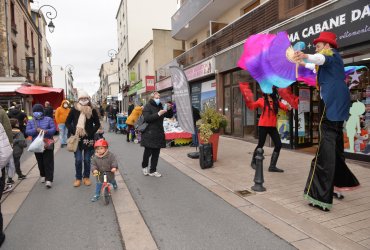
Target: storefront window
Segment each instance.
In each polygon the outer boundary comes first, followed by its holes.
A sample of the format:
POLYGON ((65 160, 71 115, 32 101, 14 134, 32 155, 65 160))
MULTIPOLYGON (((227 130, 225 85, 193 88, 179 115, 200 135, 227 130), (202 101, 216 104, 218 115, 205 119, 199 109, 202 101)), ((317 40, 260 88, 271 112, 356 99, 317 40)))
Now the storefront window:
POLYGON ((227 121, 227 126, 225 129, 225 133, 230 134, 231 134, 231 109, 230 105, 231 101, 231 94, 230 87, 226 87, 224 90, 224 113, 226 117, 227 121))
POLYGON ((311 99, 310 89, 301 87, 299 90, 299 96, 298 115, 296 125, 297 123, 298 135, 298 144, 302 144, 311 143, 310 128, 310 97, 311 99))
POLYGON ((281 140, 282 143, 285 144, 290 144, 291 140, 290 135, 289 113, 289 112, 279 109, 277 123, 277 129, 279 133, 281 140))
MULTIPOLYGON (((370 143, 369 139, 370 127, 370 94, 369 73, 368 69, 364 68, 353 73, 348 76, 346 80, 347 84, 350 89, 350 94, 352 102, 350 112, 350 117, 344 125, 344 147, 346 152, 365 155, 370 155, 370 143)), ((370 65, 365 65, 368 67, 370 65)))

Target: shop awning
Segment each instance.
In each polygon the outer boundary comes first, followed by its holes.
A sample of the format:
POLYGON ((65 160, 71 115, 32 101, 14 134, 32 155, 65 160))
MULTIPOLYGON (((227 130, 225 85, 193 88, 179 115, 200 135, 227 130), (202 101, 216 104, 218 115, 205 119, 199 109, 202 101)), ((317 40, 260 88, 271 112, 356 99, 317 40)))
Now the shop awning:
POLYGON ((22 86, 15 90, 18 93, 26 95, 34 95, 52 93, 62 93, 64 89, 60 88, 45 87, 39 86, 22 86))

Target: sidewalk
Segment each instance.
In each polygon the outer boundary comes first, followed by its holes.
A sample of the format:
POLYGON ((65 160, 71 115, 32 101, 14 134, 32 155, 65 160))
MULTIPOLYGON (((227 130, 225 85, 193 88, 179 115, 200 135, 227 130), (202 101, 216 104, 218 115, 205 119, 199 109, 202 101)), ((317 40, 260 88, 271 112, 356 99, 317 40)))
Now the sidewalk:
POLYGON ((250 166, 251 159, 255 144, 225 137, 221 137, 218 152, 218 160, 211 169, 202 170, 199 165, 199 160, 187 158, 187 153, 194 152, 195 148, 185 147, 164 148, 161 152, 161 157, 186 174, 219 196, 232 205, 299 249, 370 249, 370 170, 353 163, 348 164, 361 183, 361 188, 351 192, 344 193, 345 199, 340 201, 335 200, 331 212, 323 212, 309 206, 307 201, 303 199, 303 192, 313 155, 283 149, 278 162, 278 166, 284 169, 284 173, 271 173, 266 170, 270 161, 270 156, 273 149, 265 146, 264 176, 266 192, 256 193, 250 190, 253 185, 254 171, 250 166), (236 191, 247 190, 252 193, 244 197, 236 191), (246 200, 250 205, 245 205, 246 200))

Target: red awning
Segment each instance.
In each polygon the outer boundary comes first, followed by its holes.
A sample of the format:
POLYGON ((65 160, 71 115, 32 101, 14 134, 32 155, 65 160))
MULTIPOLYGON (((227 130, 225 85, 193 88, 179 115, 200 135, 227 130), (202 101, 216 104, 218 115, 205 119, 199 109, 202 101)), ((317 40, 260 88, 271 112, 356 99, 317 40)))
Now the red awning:
POLYGON ((37 86, 22 86, 15 90, 18 93, 28 95, 46 94, 49 93, 59 93, 63 92, 63 89, 61 88, 56 88, 37 86))

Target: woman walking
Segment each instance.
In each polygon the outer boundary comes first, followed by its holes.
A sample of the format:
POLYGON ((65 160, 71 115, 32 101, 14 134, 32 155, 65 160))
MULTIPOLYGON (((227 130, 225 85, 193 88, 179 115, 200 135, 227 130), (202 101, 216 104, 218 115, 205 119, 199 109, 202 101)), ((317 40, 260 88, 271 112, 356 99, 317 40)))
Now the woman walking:
POLYGON ((263 94, 263 98, 259 98, 257 101, 253 102, 253 95, 249 89, 250 95, 243 93, 246 100, 246 104, 249 109, 253 110, 260 107, 263 111, 259 119, 258 128, 259 137, 258 140, 258 144, 254 151, 252 160, 251 165, 254 170, 256 166, 256 156, 258 148, 263 148, 266 138, 269 133, 274 143, 274 150, 271 159, 270 165, 268 169, 269 172, 285 172, 276 166, 279 156, 282 145, 278 131, 276 127, 277 120, 277 116, 279 108, 285 111, 289 109, 290 110, 292 106, 287 106, 279 101, 276 88, 273 88, 273 94, 263 94))
POLYGON ((160 101, 160 94, 157 92, 153 92, 150 97, 151 97, 150 101, 145 106, 143 110, 144 121, 149 124, 148 125, 145 130, 142 134, 141 141, 141 146, 145 147, 144 151, 142 163, 142 170, 144 175, 154 176, 157 177, 161 177, 161 174, 157 172, 157 165, 160 152, 160 149, 166 147, 165 136, 163 127, 163 123, 164 117, 172 117, 173 115, 170 105, 168 105, 168 109, 164 109, 160 101), (148 170, 149 159, 150 157, 150 169, 148 170))
POLYGON ((98 114, 96 110, 92 108, 89 95, 85 91, 81 90, 78 93, 78 101, 71 110, 66 120, 66 126, 68 130, 69 134, 77 135, 79 139, 77 150, 74 154, 75 158, 75 169, 76 173, 75 176, 74 187, 80 187, 82 179, 84 185, 89 186, 91 185, 90 176, 90 161, 94 151, 94 136, 100 127, 100 123, 98 114), (83 165, 83 171, 81 170, 83 165))
MULTIPOLYGON (((33 113, 33 119, 28 122, 26 128, 26 134, 32 137, 32 141, 37 137, 40 131, 44 131, 44 138, 53 139, 53 135, 55 134, 56 130, 55 125, 53 119, 49 117, 44 115, 44 107, 40 104, 35 104, 32 109, 33 113)), ((35 153, 35 155, 40 173, 41 179, 41 183, 45 183, 47 188, 51 188, 53 180, 54 174, 54 143, 51 148, 47 149, 47 148, 41 153, 35 153)))

